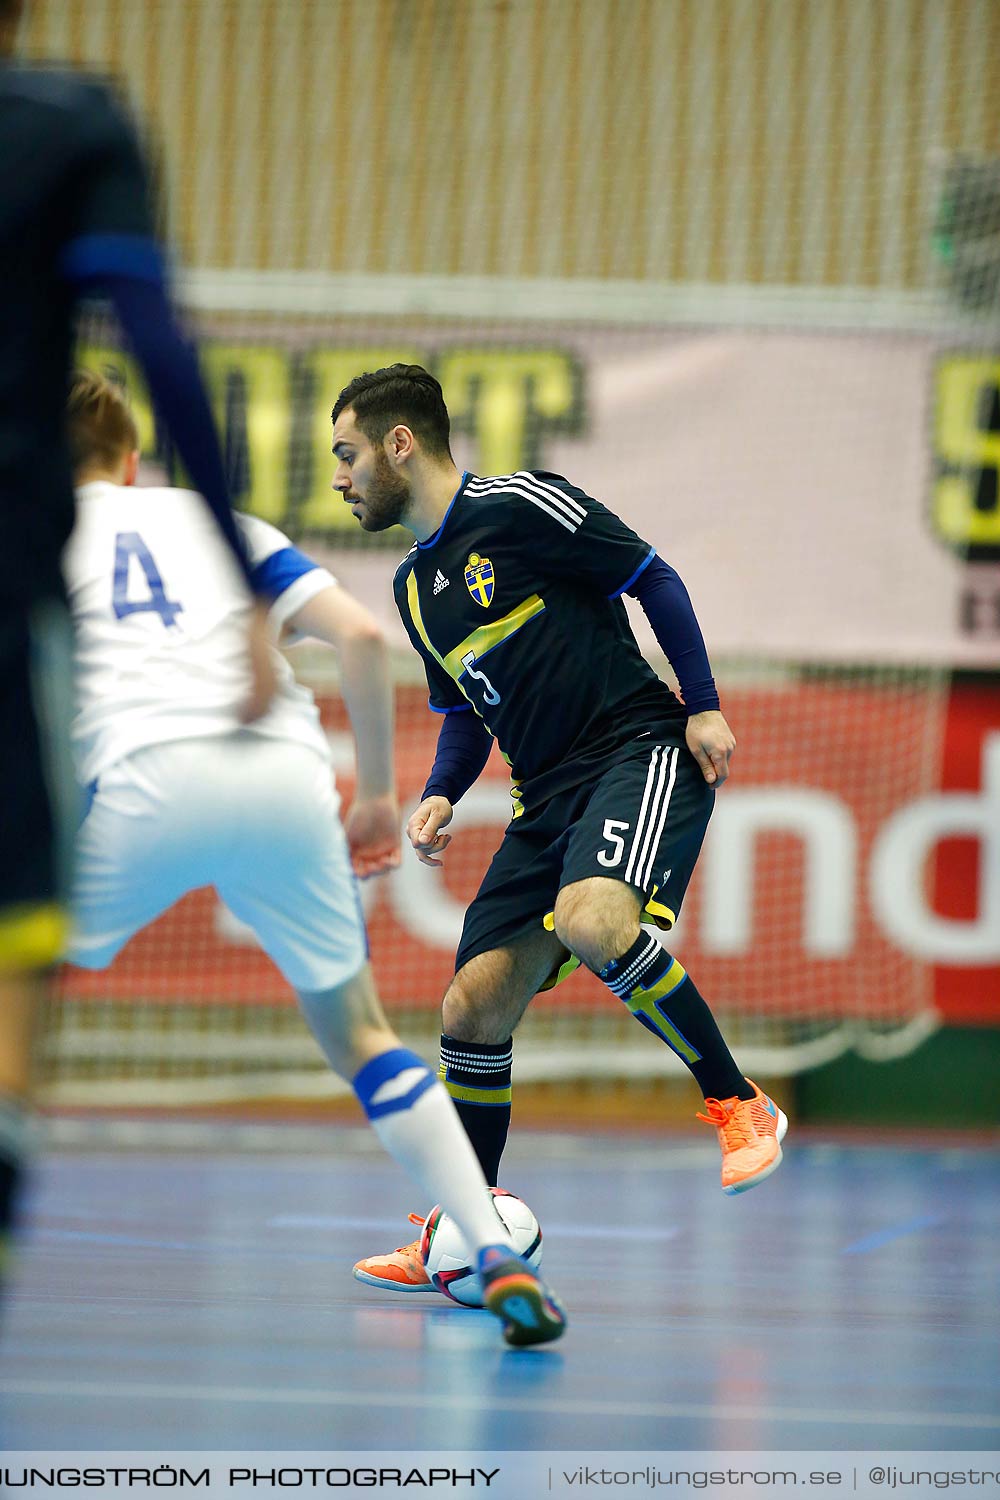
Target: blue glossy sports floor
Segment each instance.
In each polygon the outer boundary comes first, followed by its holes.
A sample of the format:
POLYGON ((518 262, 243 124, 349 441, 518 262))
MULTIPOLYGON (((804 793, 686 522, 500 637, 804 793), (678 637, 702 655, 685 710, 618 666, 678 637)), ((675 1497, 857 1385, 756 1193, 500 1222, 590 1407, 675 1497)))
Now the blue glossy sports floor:
POLYGON ((988 1145, 839 1144, 791 1132, 782 1169, 742 1198, 721 1195, 715 1145, 698 1138, 513 1133, 504 1182, 532 1203, 545 1229, 545 1272, 568 1306, 572 1325, 560 1345, 533 1351, 506 1351, 493 1318, 448 1304, 438 1295, 386 1296, 353 1281, 351 1262, 409 1239, 406 1210, 423 1208, 363 1128, 134 1123, 112 1147, 91 1122, 68 1122, 38 1168, 16 1289, 8 1308, 0 1380, 0 1443, 6 1449, 534 1450, 993 1449, 1000 1447, 1000 1161, 988 1145))

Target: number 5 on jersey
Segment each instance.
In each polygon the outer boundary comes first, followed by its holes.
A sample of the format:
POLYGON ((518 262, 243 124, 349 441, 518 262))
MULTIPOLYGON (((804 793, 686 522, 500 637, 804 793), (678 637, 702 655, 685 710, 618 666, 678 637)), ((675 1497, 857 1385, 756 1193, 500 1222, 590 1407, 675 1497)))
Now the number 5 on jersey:
POLYGON ((116 536, 112 600, 116 618, 121 619, 131 614, 148 612, 157 613, 166 628, 175 625, 177 615, 184 610, 180 603, 167 599, 161 575, 153 558, 140 534, 136 532, 119 532, 116 536), (133 599, 129 598, 130 564, 134 557, 145 577, 150 592, 146 598, 133 599))
POLYGON ((469 651, 461 659, 462 665, 469 677, 473 678, 482 683, 484 688, 483 699, 485 704, 494 705, 500 703, 500 694, 495 688, 485 673, 476 670, 474 665, 476 659, 474 651, 469 651))

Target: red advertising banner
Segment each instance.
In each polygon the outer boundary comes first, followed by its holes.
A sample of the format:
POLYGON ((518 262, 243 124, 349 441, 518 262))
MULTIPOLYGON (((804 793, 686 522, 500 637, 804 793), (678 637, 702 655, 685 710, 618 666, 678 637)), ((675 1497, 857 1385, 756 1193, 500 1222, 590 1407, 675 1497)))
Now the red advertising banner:
POLYGON ((947 716, 941 782, 946 821, 940 831, 933 868, 932 907, 940 922, 953 924, 952 932, 964 938, 970 961, 936 965, 934 973, 934 1004, 944 1019, 956 1024, 1000 1023, 1000 681, 985 682, 959 682, 952 688, 947 716))

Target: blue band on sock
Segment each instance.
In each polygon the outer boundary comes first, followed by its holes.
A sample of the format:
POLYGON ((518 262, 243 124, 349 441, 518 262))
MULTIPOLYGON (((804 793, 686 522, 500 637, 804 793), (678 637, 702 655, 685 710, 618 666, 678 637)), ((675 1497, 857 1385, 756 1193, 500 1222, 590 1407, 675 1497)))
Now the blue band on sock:
POLYGON ((358 1072, 352 1081, 352 1085, 362 1104, 366 1105, 380 1086, 407 1068, 427 1066, 419 1056, 407 1048, 400 1047, 385 1051, 369 1060, 358 1072))
POLYGON ((419 1056, 406 1048, 395 1048, 376 1056, 362 1067, 352 1081, 353 1088, 369 1119, 374 1120, 386 1115, 408 1109, 437 1081, 433 1072, 419 1056), (373 1097, 383 1085, 403 1072, 415 1068, 421 1069, 424 1075, 406 1093, 378 1103, 372 1103, 373 1097))

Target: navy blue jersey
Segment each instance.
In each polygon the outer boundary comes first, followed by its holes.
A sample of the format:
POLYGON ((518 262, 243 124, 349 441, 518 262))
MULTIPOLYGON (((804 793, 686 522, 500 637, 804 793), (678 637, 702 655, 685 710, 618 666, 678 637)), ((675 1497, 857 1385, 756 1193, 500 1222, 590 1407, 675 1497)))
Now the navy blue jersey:
POLYGON ((640 654, 620 597, 654 556, 653 549, 604 506, 559 476, 542 471, 492 478, 465 477, 436 535, 413 547, 398 568, 393 585, 397 606, 412 643, 424 659, 432 709, 442 713, 472 709, 481 716, 510 764, 517 797, 530 807, 592 775, 616 750, 648 732, 683 742, 686 711, 640 654))
POLYGON ((120 245, 126 259, 131 245, 152 238, 152 224, 147 175, 133 131, 107 87, 79 75, 0 63, 0 605, 19 606, 60 591, 59 556, 74 519, 71 465, 64 434, 64 414, 72 346, 74 290, 71 265, 93 245, 120 245))

